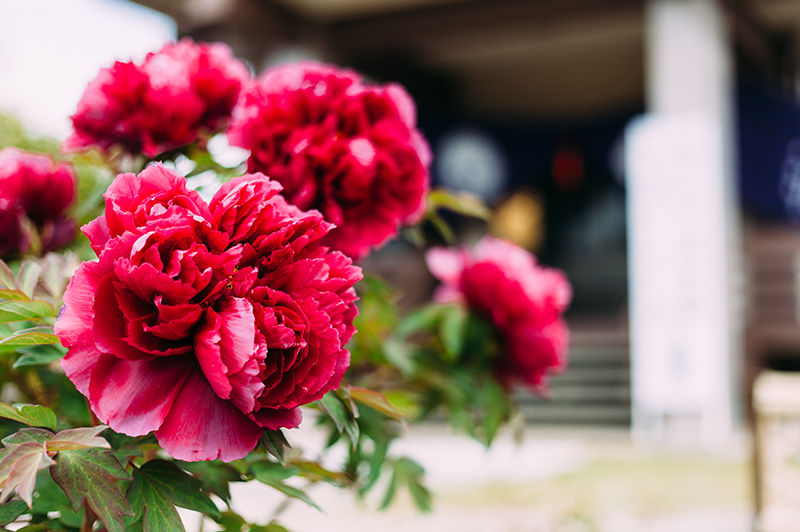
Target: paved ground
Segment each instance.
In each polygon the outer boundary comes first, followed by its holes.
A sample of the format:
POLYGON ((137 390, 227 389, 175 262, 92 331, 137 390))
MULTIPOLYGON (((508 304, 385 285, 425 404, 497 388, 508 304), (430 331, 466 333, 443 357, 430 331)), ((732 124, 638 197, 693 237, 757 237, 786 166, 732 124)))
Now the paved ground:
MULTIPOLYGON (((605 431, 530 429, 519 447, 507 436, 501 437, 488 453, 480 444, 466 438, 452 435, 446 427, 418 427, 394 449, 396 454, 410 455, 425 466, 429 485, 435 494, 434 513, 420 515, 405 496, 386 512, 375 511, 378 497, 364 504, 355 502, 353 495, 325 486, 317 486, 309 493, 325 509, 323 514, 296 501, 281 515, 281 522, 293 532, 401 532, 689 532, 749 532, 752 528, 752 487, 749 453, 743 444, 713 455, 693 451, 649 452, 633 445, 626 431, 605 431)), ((268 523, 282 499, 264 485, 235 486, 234 505, 250 520, 268 523)), ((320 447, 313 431, 290 435, 310 450, 320 447)), ((186 514, 188 532, 199 530, 197 517, 186 514)), ((205 524, 204 531, 216 530, 213 525, 205 524)))

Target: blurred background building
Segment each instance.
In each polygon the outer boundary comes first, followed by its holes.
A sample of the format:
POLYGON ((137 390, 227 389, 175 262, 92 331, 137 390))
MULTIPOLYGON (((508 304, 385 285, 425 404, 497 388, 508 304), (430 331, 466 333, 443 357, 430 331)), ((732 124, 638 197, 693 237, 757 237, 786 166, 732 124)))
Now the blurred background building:
MULTIPOLYGON (((633 420, 646 438, 664 439, 670 431, 726 434, 747 415, 751 380, 760 368, 800 368, 799 234, 795 228, 800 218, 799 0, 143 0, 143 4, 173 17, 180 36, 225 41, 257 71, 289 60, 316 59, 353 67, 377 81, 396 80, 406 85, 418 102, 420 124, 435 150, 434 183, 479 194, 497 209, 491 229, 528 247, 546 263, 566 270, 576 294, 569 316, 573 334, 570 372, 554 380, 550 402, 525 398, 536 406, 525 410, 529 421, 627 425, 633 420), (636 167, 636 152, 655 162, 661 152, 662 162, 636 167)), ((397 278, 415 270, 384 257, 410 252, 398 243, 376 258, 372 267, 397 278)), ((411 300, 431 287, 414 278, 406 282, 411 300)))

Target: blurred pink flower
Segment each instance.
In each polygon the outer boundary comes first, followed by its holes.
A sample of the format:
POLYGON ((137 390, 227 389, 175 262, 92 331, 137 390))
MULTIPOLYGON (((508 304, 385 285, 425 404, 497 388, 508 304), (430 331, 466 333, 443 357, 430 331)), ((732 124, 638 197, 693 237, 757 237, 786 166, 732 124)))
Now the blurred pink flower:
POLYGON ((141 65, 117 62, 110 68, 103 68, 97 78, 90 83, 78 105, 78 110, 72 117, 74 132, 61 147, 66 151, 75 151, 94 146, 106 151, 116 144, 131 153, 141 153, 151 158, 163 152, 189 144, 195 140, 202 129, 216 130, 224 126, 230 115, 243 85, 249 78, 249 72, 243 63, 234 58, 229 47, 221 43, 197 44, 186 38, 178 42, 165 45, 161 51, 149 54, 141 65))
POLYGON ((74 237, 75 223, 64 214, 75 199, 76 183, 74 172, 68 164, 63 163, 55 164, 49 156, 41 154, 28 152, 12 147, 8 147, 0 150, 0 255, 4 256, 27 251, 30 244, 30 236, 25 231, 24 219, 27 218, 36 229, 43 251, 58 249, 68 244, 74 237))
POLYGON ((314 208, 320 210, 328 221, 337 226, 326 238, 325 243, 358 260, 397 233, 400 225, 414 223, 423 215, 429 183, 428 168, 432 157, 427 143, 416 127, 416 110, 412 99, 402 87, 396 84, 381 86, 365 85, 356 73, 321 64, 304 63, 283 66, 267 71, 244 90, 228 133, 230 144, 250 150, 249 171, 262 171, 283 185, 285 199, 303 209, 314 208))
POLYGON ((463 249, 433 248, 425 256, 432 274, 442 282, 433 297, 440 302, 461 301, 472 310, 495 325, 503 350, 502 355, 495 361, 495 369, 500 380, 507 386, 519 381, 538 390, 545 386, 547 373, 561 371, 566 368, 569 343, 569 332, 562 316, 571 299, 572 293, 570 284, 561 271, 539 266, 533 255, 509 242, 486 236, 470 251, 463 249))
POLYGON ((345 345, 355 332, 352 322, 357 312, 354 285, 361 277, 361 270, 340 252, 331 252, 319 243, 331 228, 318 212, 302 212, 279 196, 280 186, 260 173, 236 178, 222 186, 208 206, 195 192, 186 188, 185 179, 159 165, 151 165, 139 174, 120 174, 107 191, 105 215, 83 228, 100 260, 83 264, 74 275, 64 297, 65 306, 54 328, 69 351, 61 362, 69 378, 86 397, 99 419, 119 432, 135 436, 154 432, 161 446, 173 457, 184 460, 236 460, 254 449, 264 429, 293 428, 302 421, 298 406, 320 399, 328 391, 338 387, 351 358, 345 345))

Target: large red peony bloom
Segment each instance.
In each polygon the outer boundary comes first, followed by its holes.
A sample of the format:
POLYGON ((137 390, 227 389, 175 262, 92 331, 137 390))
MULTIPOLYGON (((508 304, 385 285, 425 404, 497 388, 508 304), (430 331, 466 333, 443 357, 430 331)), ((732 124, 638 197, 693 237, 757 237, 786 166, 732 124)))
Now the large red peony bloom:
POLYGON ((75 230, 75 223, 64 214, 66 210, 74 201, 76 189, 76 178, 70 166, 64 163, 55 164, 50 157, 42 154, 26 152, 13 147, 8 147, 0 150, 0 257, 26 251, 30 244, 30 236, 25 231, 25 219, 29 220, 35 228, 41 243, 42 250, 47 251, 63 247, 72 240, 75 230))
POLYGON ((245 65, 234 58, 229 47, 221 43, 197 44, 187 38, 175 43, 167 44, 160 52, 148 54, 142 65, 118 62, 110 68, 102 69, 97 78, 90 83, 78 105, 78 110, 72 117, 74 133, 61 147, 67 151, 76 151, 92 146, 105 150, 117 144, 133 154, 140 152, 151 158, 163 152, 189 144, 195 140, 202 128, 213 131, 223 126, 230 116, 243 85, 249 78, 249 72, 245 65))
POLYGON ((428 168, 431 158, 429 146, 415 126, 416 112, 413 100, 400 85, 368 86, 354 72, 314 63, 278 67, 265 73, 245 89, 228 133, 231 144, 250 150, 249 170, 264 172, 281 183, 287 200, 302 209, 316 208, 337 227, 326 238, 325 243, 357 259, 396 234, 399 225, 416 222, 425 209, 425 196, 429 186, 428 168))
POLYGON ((118 432, 139 436, 154 431, 162 447, 173 457, 184 460, 233 460, 243 457, 256 446, 263 429, 295 428, 302 418, 297 408, 338 387, 350 360, 345 344, 355 332, 352 322, 356 313, 354 284, 361 278, 360 270, 345 256, 319 244, 331 228, 318 212, 302 212, 279 196, 280 185, 261 174, 246 175, 226 183, 208 205, 193 191, 187 189, 185 179, 157 164, 144 169, 139 176, 121 173, 107 191, 105 215, 83 228, 100 260, 82 264, 72 279, 64 297, 65 306, 54 328, 69 351, 62 362, 67 375, 86 397, 98 418, 118 432))
POLYGON ((463 301, 473 310, 493 323, 503 344, 503 354, 497 359, 495 368, 500 379, 507 385, 520 381, 537 389, 546 384, 545 377, 548 371, 560 371, 566 367, 569 333, 562 316, 571 299, 571 287, 561 271, 538 266, 534 257, 526 251, 508 242, 487 236, 482 239, 471 252, 463 249, 433 248, 427 253, 426 258, 430 270, 442 283, 433 297, 440 302, 463 301))

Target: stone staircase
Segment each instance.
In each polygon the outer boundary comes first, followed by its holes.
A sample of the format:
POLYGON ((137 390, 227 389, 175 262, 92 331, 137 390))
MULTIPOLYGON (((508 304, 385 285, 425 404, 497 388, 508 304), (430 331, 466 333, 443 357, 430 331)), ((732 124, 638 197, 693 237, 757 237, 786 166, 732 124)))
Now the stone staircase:
POLYGON ((627 334, 616 332, 578 332, 573 330, 568 371, 561 375, 552 377, 547 397, 543 398, 520 388, 515 394, 526 422, 530 424, 585 425, 622 427, 629 426, 631 421, 630 370, 627 334))

